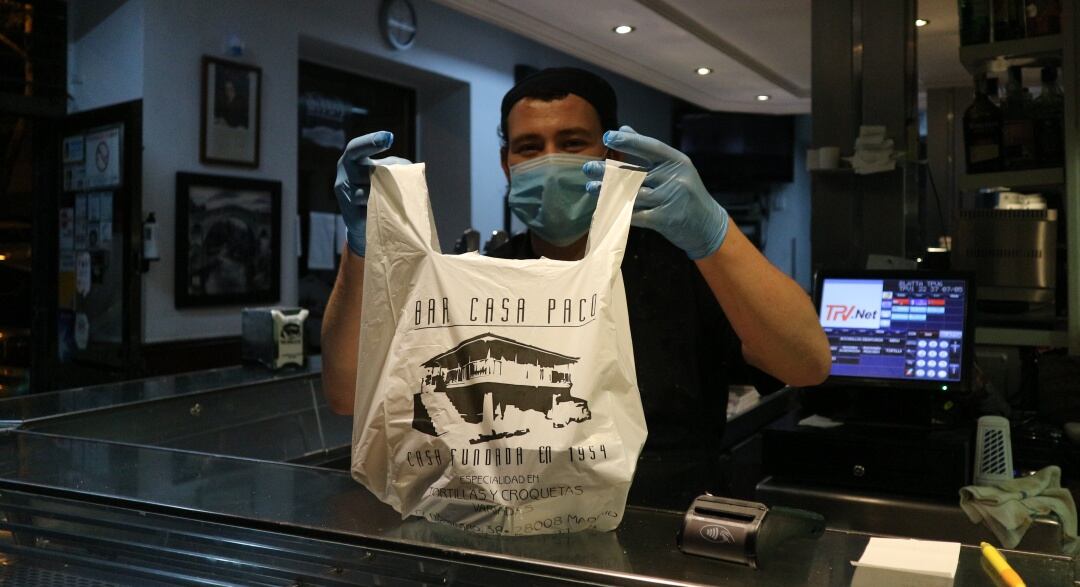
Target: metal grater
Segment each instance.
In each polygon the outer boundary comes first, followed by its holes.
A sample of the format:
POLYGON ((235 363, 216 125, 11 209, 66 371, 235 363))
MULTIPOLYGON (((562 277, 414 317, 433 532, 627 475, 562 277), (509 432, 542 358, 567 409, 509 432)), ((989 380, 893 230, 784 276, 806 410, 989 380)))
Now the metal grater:
POLYGON ((1008 419, 998 416, 984 416, 979 418, 976 439, 975 474, 974 481, 975 485, 993 485, 1013 478, 1013 467, 1011 451, 1010 426, 1008 419))

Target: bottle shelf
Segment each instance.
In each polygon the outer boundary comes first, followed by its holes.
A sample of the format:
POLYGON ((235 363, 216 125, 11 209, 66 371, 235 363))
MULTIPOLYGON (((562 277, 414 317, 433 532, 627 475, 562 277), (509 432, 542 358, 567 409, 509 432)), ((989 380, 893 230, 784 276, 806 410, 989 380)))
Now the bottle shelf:
POLYGON ((1004 187, 1016 189, 1021 188, 1047 186, 1057 186, 1065 183, 1065 173, 1064 168, 1051 168, 962 175, 959 179, 959 189, 967 191, 987 188, 1004 187))
POLYGON ((1052 64, 1061 62, 1063 47, 1063 36, 1059 34, 991 43, 963 46, 959 48, 960 62, 972 73, 986 72, 988 64, 1000 57, 1004 58, 1010 66, 1017 65, 1052 64))
POLYGON ((975 343, 985 345, 1028 346, 1063 348, 1069 345, 1068 332, 1063 330, 1045 330, 1014 328, 992 328, 980 327, 976 329, 975 343))

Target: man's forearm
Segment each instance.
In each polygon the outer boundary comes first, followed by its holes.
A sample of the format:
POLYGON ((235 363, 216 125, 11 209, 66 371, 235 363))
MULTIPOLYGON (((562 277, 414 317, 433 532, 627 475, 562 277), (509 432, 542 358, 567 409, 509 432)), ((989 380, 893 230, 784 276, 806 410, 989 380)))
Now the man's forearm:
POLYGON ((322 387, 330 408, 337 414, 351 414, 353 410, 356 378, 363 292, 364 258, 354 254, 345 246, 336 281, 324 314, 321 335, 322 361, 322 387))
POLYGON ((722 246, 710 256, 696 261, 698 267, 743 344, 745 358, 751 363, 790 385, 804 386, 818 384, 827 376, 831 361, 827 338, 821 328, 811 301, 798 285, 772 265, 746 238, 732 221, 722 246))

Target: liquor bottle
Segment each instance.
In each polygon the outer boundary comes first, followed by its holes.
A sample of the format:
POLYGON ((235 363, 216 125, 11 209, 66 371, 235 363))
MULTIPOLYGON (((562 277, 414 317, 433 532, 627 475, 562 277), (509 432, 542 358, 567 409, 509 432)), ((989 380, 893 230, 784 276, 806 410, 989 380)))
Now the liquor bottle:
POLYGON ((993 42, 1023 38, 1025 34, 1025 0, 993 0, 993 42))
POLYGON ((986 93, 991 102, 996 106, 1001 108, 1002 98, 1000 94, 999 79, 993 75, 989 75, 986 79, 986 93))
POLYGON ((963 130, 964 134, 966 171, 970 174, 1001 171, 1003 162, 1001 145, 1002 139, 1003 119, 1001 109, 994 105, 987 93, 986 75, 980 74, 975 78, 976 88, 973 102, 966 110, 963 117, 963 130))
POLYGON ((959 0, 960 26, 961 45, 968 45, 990 43, 991 18, 990 11, 990 0, 959 0))
POLYGON ((1035 148, 1034 125, 1031 108, 1032 104, 1030 93, 1023 85, 1021 67, 1014 66, 1009 68, 1005 100, 1002 106, 1003 122, 1002 146, 1005 168, 1010 170, 1029 169, 1035 165, 1035 148))
POLYGON ((1034 120, 1035 142, 1035 159, 1038 167, 1057 167, 1064 163, 1064 138, 1063 134, 1064 94, 1058 82, 1058 72, 1056 67, 1044 67, 1041 72, 1042 88, 1039 96, 1033 102, 1032 109, 1034 120))
POLYGON ((1061 30, 1061 0, 1027 0, 1026 10, 1027 36, 1029 37, 1060 34, 1061 30))

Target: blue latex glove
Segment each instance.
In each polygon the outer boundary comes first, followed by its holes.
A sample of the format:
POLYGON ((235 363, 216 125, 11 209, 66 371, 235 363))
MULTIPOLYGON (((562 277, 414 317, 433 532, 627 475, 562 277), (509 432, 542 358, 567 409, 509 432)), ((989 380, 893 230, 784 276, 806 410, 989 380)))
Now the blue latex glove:
POLYGON ((358 256, 364 257, 366 253, 366 232, 367 194, 361 185, 367 185, 371 167, 375 165, 408 164, 412 162, 402 158, 394 157, 374 160, 369 157, 389 149, 393 142, 393 134, 388 131, 379 131, 351 139, 337 165, 337 172, 334 191, 347 229, 347 243, 350 250, 358 256))
MULTIPOLYGON (((606 132, 603 138, 605 145, 611 149, 625 153, 640 161, 648 172, 636 198, 631 224, 657 231, 671 242, 686 252, 691 259, 697 260, 711 255, 723 244, 728 228, 728 214, 707 191, 690 159, 683 153, 657 140, 637 133, 628 126, 622 126, 619 130, 606 132)), ((582 168, 591 180, 585 187, 590 194, 599 194, 605 166, 602 161, 588 162, 582 168)))

